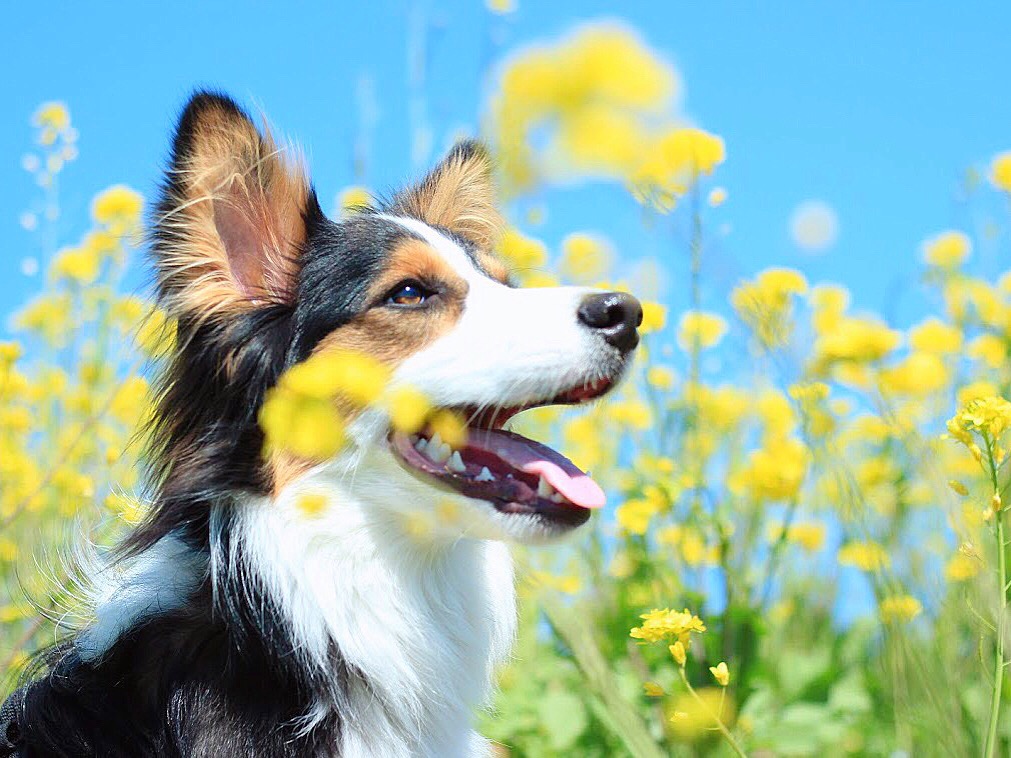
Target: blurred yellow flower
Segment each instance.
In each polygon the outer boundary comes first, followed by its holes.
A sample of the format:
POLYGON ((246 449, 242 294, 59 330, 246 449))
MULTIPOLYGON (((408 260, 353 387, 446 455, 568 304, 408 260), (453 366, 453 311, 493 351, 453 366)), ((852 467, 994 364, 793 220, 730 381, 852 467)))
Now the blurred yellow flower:
POLYGON ((57 132, 65 131, 70 125, 70 116, 69 111, 65 103, 58 101, 50 101, 39 106, 32 118, 32 122, 35 126, 46 129, 47 128, 57 132))
POLYGON ((509 14, 515 12, 517 5, 516 0, 486 0, 486 7, 492 12, 501 15, 509 14))
POLYGON ((846 544, 840 548, 837 557, 840 565, 853 566, 867 572, 877 571, 890 565, 890 557, 882 545, 872 541, 854 541, 846 544))
POLYGON ((304 516, 310 518, 315 518, 323 514, 327 508, 328 504, 328 498, 326 494, 321 492, 302 492, 296 497, 295 504, 296 509, 304 516))
POLYGON ((562 242, 562 255, 560 266, 562 273, 574 282, 586 284, 598 280, 607 273, 612 255, 609 243, 599 237, 585 233, 574 233, 567 236, 562 242))
POLYGON ((994 187, 1002 191, 1011 193, 1011 151, 1007 151, 994 156, 990 166, 990 180, 994 187))
POLYGON ((141 213, 143 205, 143 198, 139 193, 124 185, 114 185, 95 196, 92 205, 92 216, 97 222, 106 226, 113 234, 126 234, 134 232, 139 226, 141 213))
POLYGON ((519 273, 525 273, 532 269, 536 269, 545 266, 547 262, 547 250, 543 243, 539 241, 521 234, 517 229, 509 228, 502 236, 499 242, 497 250, 502 259, 519 273))
POLYGON ((715 187, 709 193, 707 199, 708 204, 712 207, 717 207, 723 204, 726 200, 728 196, 727 190, 722 187, 715 187))
POLYGON ((727 330, 727 323, 722 317, 714 313, 698 311, 689 311, 684 313, 681 319, 678 335, 678 342, 682 349, 689 351, 697 348, 704 349, 716 346, 725 334, 727 330))
POLYGON ((935 318, 929 318, 910 330, 910 346, 915 350, 926 353, 949 354, 961 351, 963 339, 961 331, 952 325, 946 324, 935 318))
POLYGON ((49 273, 50 280, 68 279, 84 286, 94 283, 99 274, 101 259, 95 252, 86 248, 63 248, 57 254, 50 266, 49 273))
POLYGON ((665 366, 651 366, 647 371, 646 376, 647 382, 656 389, 663 391, 668 391, 673 388, 675 380, 675 375, 673 370, 665 366))
POLYGON ((819 522, 800 522, 791 524, 787 530, 787 540, 802 547, 809 552, 816 552, 823 547, 826 535, 826 528, 824 524, 819 522))
POLYGON ((339 193, 337 201, 339 213, 343 216, 360 209, 370 207, 372 203, 372 198, 370 193, 365 187, 354 185, 345 188, 339 193))
POLYGON ((970 254, 972 247, 970 239, 963 232, 951 230, 941 233, 923 243, 923 257, 926 263, 935 267, 948 269, 956 267, 962 264, 970 254))
POLYGON ((686 193, 700 176, 710 174, 725 159, 725 149, 723 141, 720 137, 692 127, 676 127, 660 135, 646 151, 646 158, 632 173, 630 181, 634 195, 642 202, 647 203, 662 211, 670 210, 675 204, 678 197, 686 193))
POLYGON ((648 697, 662 697, 666 695, 665 690, 661 686, 654 682, 645 682, 643 685, 644 694, 648 697))
POLYGON ((970 357, 983 362, 991 368, 1000 368, 1008 358, 1008 342, 994 335, 987 334, 977 337, 968 344, 968 353, 970 357))
POLYGON ((679 740, 696 740, 711 736, 716 728, 716 718, 728 725, 733 724, 735 716, 733 703, 722 687, 707 687, 696 690, 697 699, 687 692, 678 693, 670 707, 669 719, 673 733, 679 740))
POLYGON ((879 610, 882 620, 886 623, 911 621, 922 612, 922 605, 917 599, 909 595, 894 595, 883 599, 880 603, 879 610))
POLYGON ((642 302, 643 318, 639 331, 643 334, 647 334, 663 330, 666 324, 667 316, 667 307, 658 303, 652 302, 642 302))
POLYGON ((978 575, 981 569, 980 563, 978 559, 957 552, 947 563, 945 567, 945 576, 952 581, 966 581, 978 575))
POLYGON ((410 434, 419 431, 424 424, 431 410, 428 398, 421 392, 415 388, 408 386, 400 386, 390 392, 384 400, 390 419, 391 424, 396 430, 410 434))

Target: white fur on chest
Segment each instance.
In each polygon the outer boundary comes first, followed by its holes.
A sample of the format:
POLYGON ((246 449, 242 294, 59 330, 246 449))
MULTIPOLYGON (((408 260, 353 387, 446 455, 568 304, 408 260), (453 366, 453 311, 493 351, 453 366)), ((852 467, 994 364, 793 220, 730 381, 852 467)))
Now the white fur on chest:
MULTIPOLYGON (((399 513, 362 505, 351 493, 360 486, 341 486, 332 472, 317 471, 285 489, 275 501, 243 502, 232 534, 246 567, 258 576, 292 626, 298 654, 307 665, 327 668, 334 643, 353 673, 349 699, 319 705, 319 718, 331 707, 339 708, 343 727, 341 753, 348 756, 455 756, 483 754, 488 745, 472 731, 473 711, 488 699, 494 666, 507 656, 516 629, 512 561, 503 543, 462 537, 454 539, 420 539, 399 513), (304 492, 326 493, 328 506, 317 516, 306 515, 296 504, 304 492)), ((418 503, 420 509, 436 507, 430 503, 418 503)))

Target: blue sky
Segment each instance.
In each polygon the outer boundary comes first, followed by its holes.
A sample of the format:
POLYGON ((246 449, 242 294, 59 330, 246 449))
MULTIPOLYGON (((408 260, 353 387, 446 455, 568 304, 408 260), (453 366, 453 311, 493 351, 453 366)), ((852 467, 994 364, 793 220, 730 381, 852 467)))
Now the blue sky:
MULTIPOLYGON (((73 243, 86 228, 88 203, 94 192, 119 181, 152 195, 166 152, 169 129, 189 90, 200 85, 216 86, 265 111, 276 126, 305 146, 325 208, 352 178, 352 144, 361 127, 360 81, 370 80, 376 109, 365 180, 379 191, 393 187, 419 172, 410 149, 407 39, 425 26, 427 74, 422 88, 438 151, 458 129, 475 129, 487 68, 518 44, 555 37, 585 19, 616 18, 639 30, 648 43, 675 63, 685 83, 684 111, 701 125, 725 137, 728 156, 717 177, 731 198, 712 218, 713 229, 728 223, 730 231, 711 251, 706 306, 720 309, 734 280, 768 265, 799 265, 814 279, 840 280, 855 290, 857 305, 882 310, 906 322, 925 308, 914 292, 918 244, 927 235, 952 225, 973 232, 978 219, 952 198, 967 166, 983 167, 994 153, 1011 147, 1011 99, 1005 96, 1011 57, 1006 31, 1011 25, 1011 5, 877 2, 761 4, 628 2, 616 13, 611 2, 541 3, 519 0, 518 11, 505 19, 490 15, 481 2, 402 1, 347 4, 308 2, 280 6, 203 3, 184 11, 143 3, 67 4, 44 14, 24 2, 8 7, 0 52, 4 109, 0 130, 0 314, 6 316, 42 285, 19 272, 22 258, 39 253, 17 220, 37 192, 19 162, 31 146, 28 120, 38 102, 56 98, 68 103, 80 134, 81 157, 64 172, 61 242, 73 243), (817 258, 796 251, 787 230, 793 207, 809 198, 820 198, 837 210, 839 240, 817 258)), ((574 229, 597 229, 613 239, 626 262, 653 253, 666 258, 672 272, 664 294, 675 307, 684 302, 685 261, 668 240, 642 231, 640 210, 620 187, 598 184, 551 191, 549 222, 534 232, 552 244, 574 229)), ((1008 267, 997 250, 981 254, 987 273, 1008 267)))

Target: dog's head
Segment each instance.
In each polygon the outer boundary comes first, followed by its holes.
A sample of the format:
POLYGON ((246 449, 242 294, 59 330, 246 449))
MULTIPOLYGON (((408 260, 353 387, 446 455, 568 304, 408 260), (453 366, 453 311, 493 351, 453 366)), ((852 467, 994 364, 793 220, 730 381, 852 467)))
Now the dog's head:
POLYGON ((604 503, 600 487, 558 452, 501 428, 511 416, 533 406, 582 403, 604 394, 620 379, 638 341, 639 303, 628 295, 572 287, 519 289, 492 251, 502 222, 494 206, 489 157, 477 142, 461 142, 423 181, 376 208, 364 208, 336 222, 324 217, 304 170, 285 156, 230 99, 202 92, 193 98, 182 116, 153 235, 160 299, 178 322, 178 345, 163 389, 156 430, 161 476, 168 492, 198 485, 202 491, 249 489, 272 493, 278 500, 324 479, 359 504, 401 517, 447 505, 454 514, 444 532, 530 541, 565 532, 587 521, 591 509, 604 503), (265 393, 284 369, 319 352, 334 349, 361 350, 390 367, 393 383, 416 387, 437 406, 454 410, 468 420, 468 441, 457 451, 428 431, 412 436, 392 432, 381 410, 367 410, 352 421, 349 447, 334 460, 322 463, 263 462, 256 413, 265 393))

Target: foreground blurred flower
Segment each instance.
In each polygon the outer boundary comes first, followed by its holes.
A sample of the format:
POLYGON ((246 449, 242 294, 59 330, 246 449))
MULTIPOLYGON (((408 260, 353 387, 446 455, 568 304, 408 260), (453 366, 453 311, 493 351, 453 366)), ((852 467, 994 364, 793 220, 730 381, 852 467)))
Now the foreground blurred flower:
POLYGON ((560 267, 562 274, 577 283, 588 283, 599 280, 606 275, 613 255, 609 245, 604 239, 585 233, 574 233, 567 236, 562 243, 562 256, 560 267))

